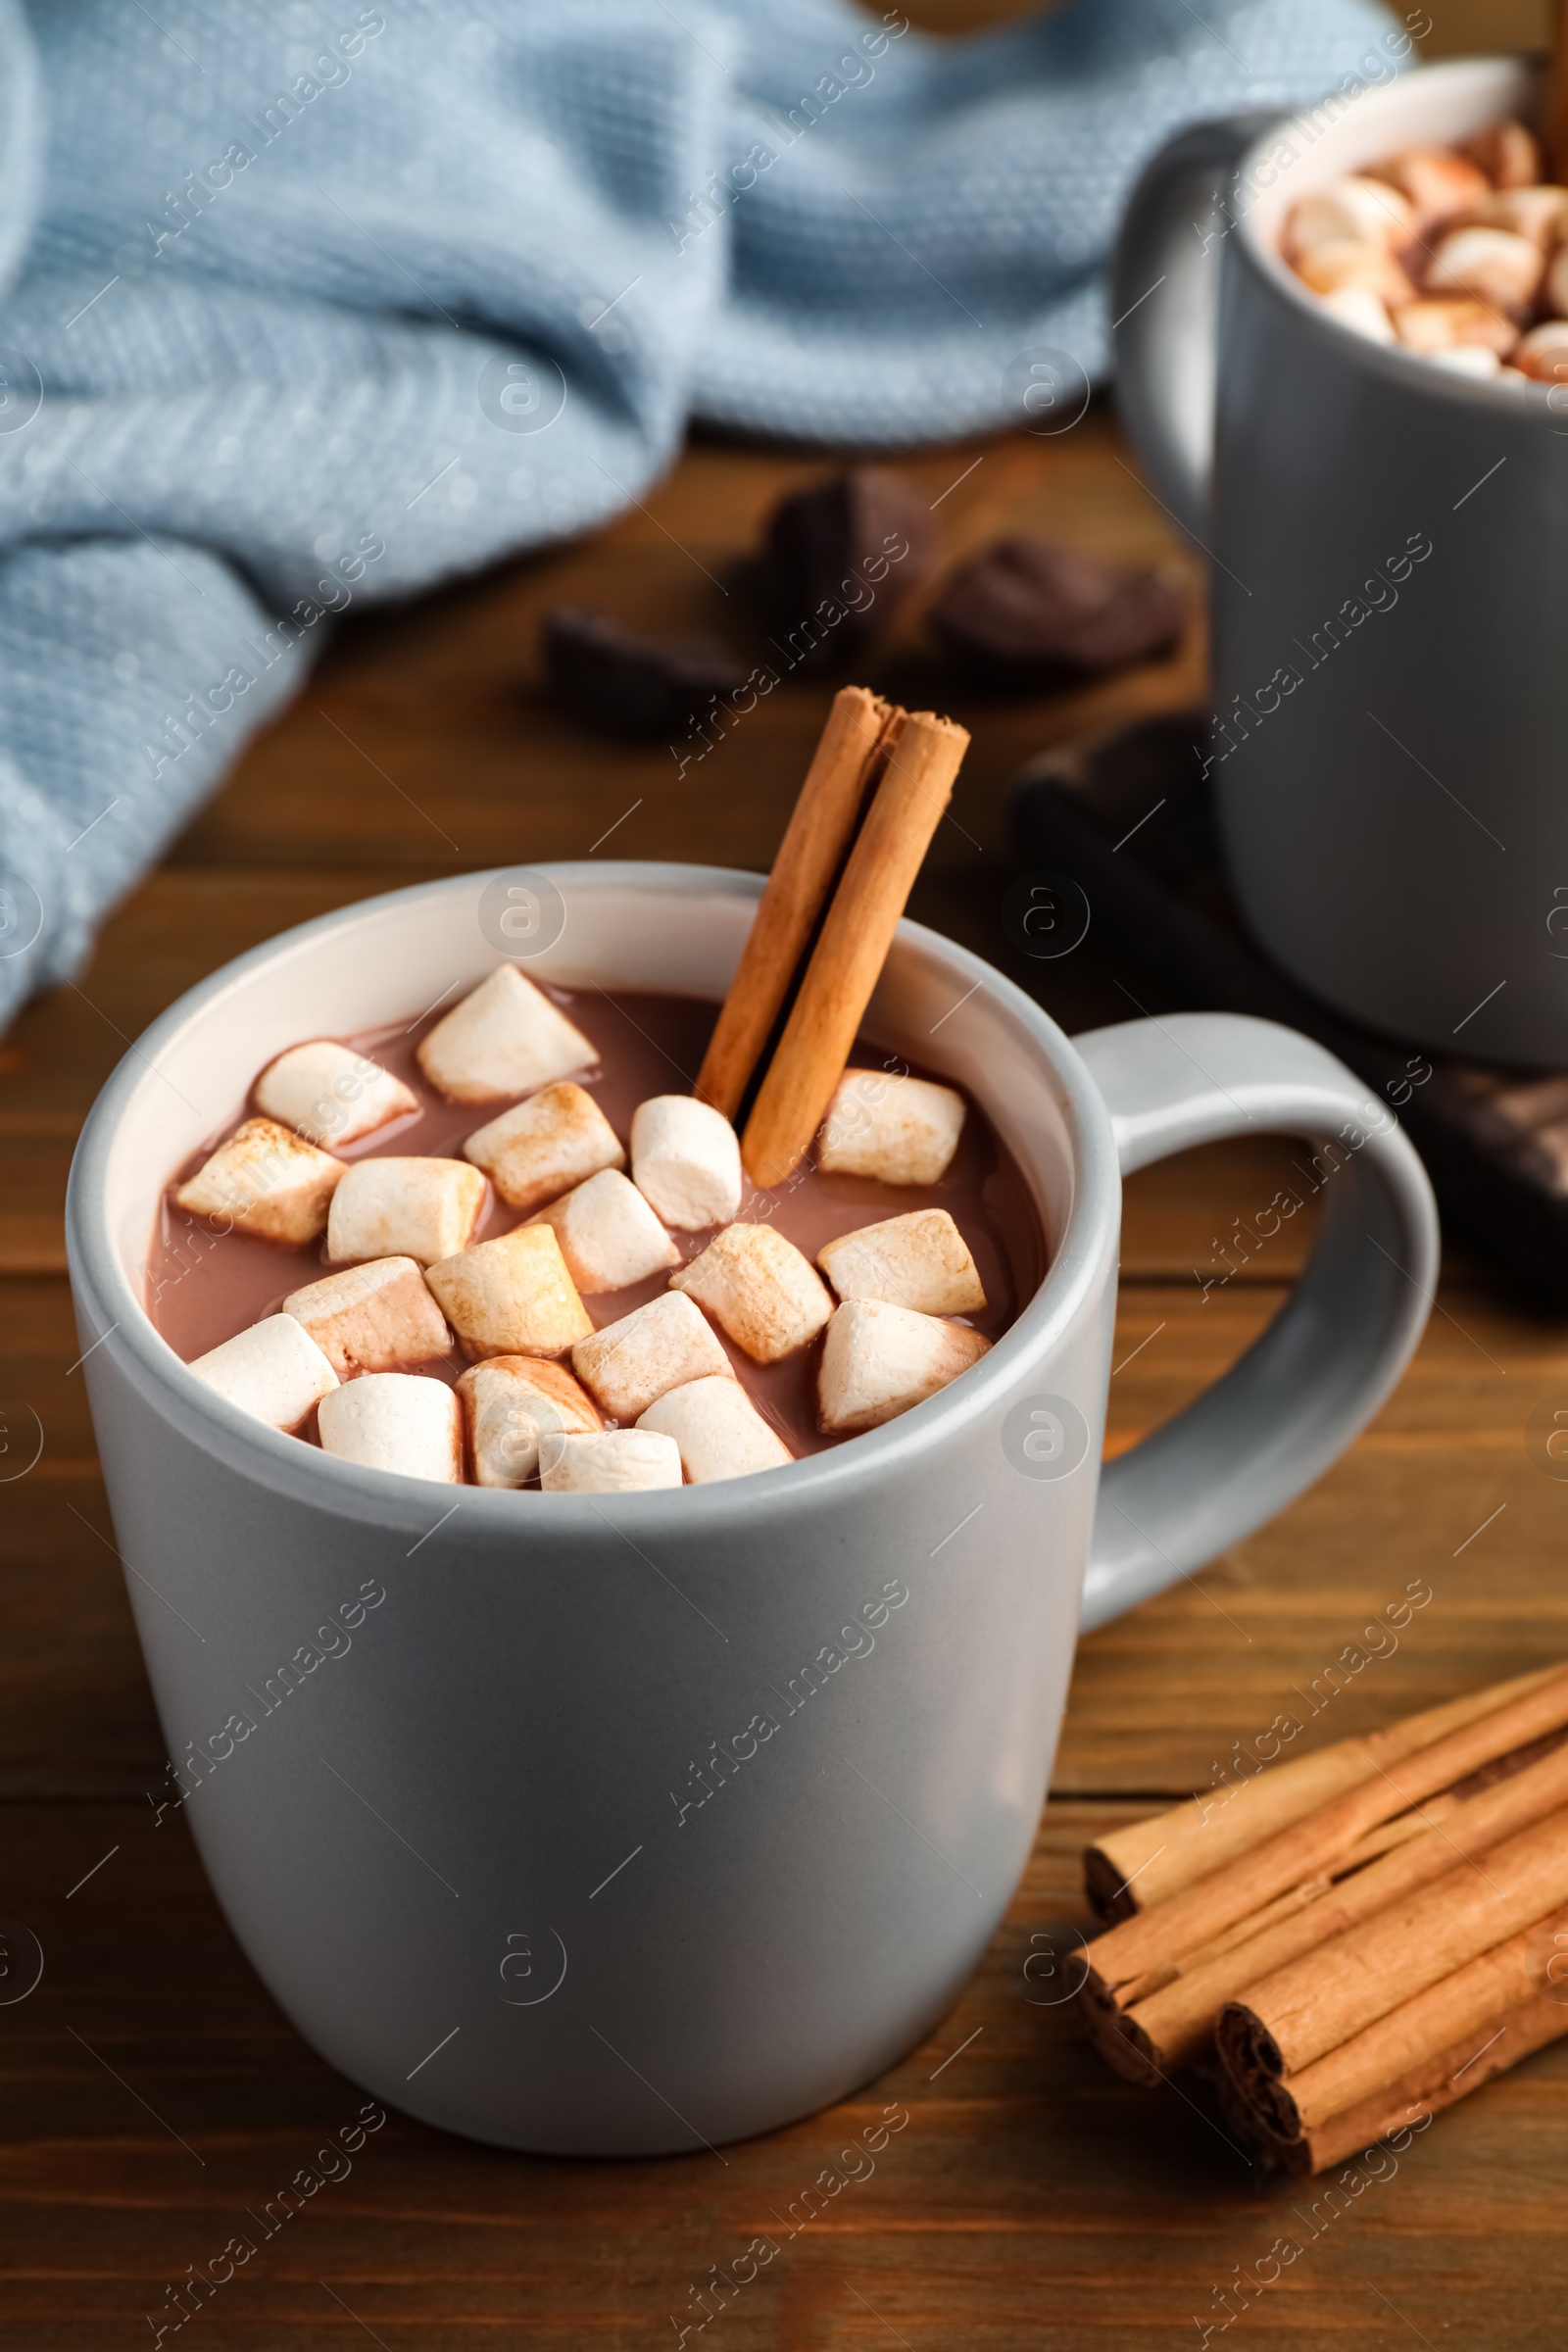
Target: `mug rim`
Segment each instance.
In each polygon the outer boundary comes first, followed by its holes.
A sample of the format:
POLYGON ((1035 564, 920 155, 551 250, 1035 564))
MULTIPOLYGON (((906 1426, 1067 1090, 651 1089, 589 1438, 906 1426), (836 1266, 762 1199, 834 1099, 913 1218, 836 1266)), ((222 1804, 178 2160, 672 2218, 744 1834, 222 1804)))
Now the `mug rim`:
MULTIPOLYGON (((452 1494, 482 1533, 569 1535, 630 1528, 664 1537, 768 1513, 789 1494, 807 1510, 909 1465, 947 1426, 972 1426, 1015 1397, 1024 1364, 1043 1357, 1074 1327, 1115 1252, 1120 1207, 1120 1174, 1109 1113, 1072 1041, 1033 1000, 981 956, 924 926, 902 917, 895 938, 946 966, 967 988, 989 987, 1053 1074, 1060 1091, 1073 1186, 1060 1236, 1039 1287, 984 1357, 939 1394, 855 1440, 748 1477, 612 1495, 529 1495, 551 1512, 548 1522, 518 1518, 514 1491, 422 1480, 343 1460, 256 1419, 201 1383, 156 1327, 124 1266, 107 1210, 109 1163, 131 1100, 154 1076, 152 1065, 178 1035, 216 1015, 228 994, 273 962, 407 903, 462 894, 518 870, 512 864, 416 884, 363 899, 276 934, 208 974, 160 1014, 116 1065, 87 1114, 73 1157, 66 1209, 68 1264, 77 1309, 96 1327, 88 1349, 116 1359, 143 1397, 192 1443, 257 1483, 320 1510, 401 1533, 423 1534, 435 1497, 452 1494)), ((530 867, 562 888, 721 892, 757 900, 767 877, 740 869, 677 861, 564 861, 530 867)))
MULTIPOLYGON (((1239 248, 1272 291, 1282 295, 1318 335, 1403 388, 1432 398, 1490 409, 1501 415, 1557 414, 1546 408, 1555 385, 1467 377, 1432 364, 1418 353, 1375 342, 1333 317, 1294 271, 1258 222, 1259 206, 1253 204, 1238 222, 1239 248)), ((1347 108, 1346 115, 1369 108, 1375 113, 1417 86, 1441 83, 1438 95, 1483 77, 1511 81, 1521 92, 1540 87, 1540 66, 1528 56, 1490 55, 1440 61, 1362 91, 1347 108)), ((1280 114, 1247 148, 1238 168, 1238 178, 1248 180, 1272 143, 1310 122, 1311 107, 1280 114)), ((1302 183, 1302 194, 1319 181, 1310 178, 1302 183)))

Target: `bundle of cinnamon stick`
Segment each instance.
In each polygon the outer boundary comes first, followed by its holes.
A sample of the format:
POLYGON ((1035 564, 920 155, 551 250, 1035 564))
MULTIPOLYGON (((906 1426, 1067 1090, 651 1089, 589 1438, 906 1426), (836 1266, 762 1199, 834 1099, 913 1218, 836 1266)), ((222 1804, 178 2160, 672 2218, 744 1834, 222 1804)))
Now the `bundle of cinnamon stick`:
POLYGON ((829 1105, 927 848, 948 804, 969 737, 964 729, 930 712, 909 712, 859 687, 847 687, 836 695, 693 1091, 734 1120, 782 1014, 787 1014, 742 1133, 742 1156, 754 1184, 764 1189, 784 1182, 804 1156, 829 1105))
POLYGON ((1200 1799, 1111 1834, 1086 1852, 1086 1889, 1109 1927, 1087 1943, 1076 1964, 1092 2039, 1120 2074, 1151 2085, 1181 2066, 1217 2068, 1225 2112, 1266 2161, 1316 2173, 1448 2105, 1568 2031, 1568 1666, 1555 1666, 1478 1692, 1263 1773, 1214 1805, 1200 1799))

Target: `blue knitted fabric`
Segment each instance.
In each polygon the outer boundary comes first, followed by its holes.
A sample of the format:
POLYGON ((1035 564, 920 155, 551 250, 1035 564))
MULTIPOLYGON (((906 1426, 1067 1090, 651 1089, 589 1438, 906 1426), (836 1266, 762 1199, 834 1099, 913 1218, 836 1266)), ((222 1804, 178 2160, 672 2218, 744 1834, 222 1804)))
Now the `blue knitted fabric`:
POLYGON ((948 45, 834 0, 385 0, 49 1, 28 18, 0 0, 0 1019, 32 988, 75 969, 97 919, 149 863, 247 738, 297 687, 335 612, 369 605, 602 521, 669 464, 688 416, 803 439, 908 446, 1003 423, 1006 363, 1030 345, 1065 346, 1098 373, 1106 351, 1101 267, 1127 186, 1152 148, 1184 122, 1392 73, 1388 19, 1355 0, 1077 0, 1043 22, 948 45))

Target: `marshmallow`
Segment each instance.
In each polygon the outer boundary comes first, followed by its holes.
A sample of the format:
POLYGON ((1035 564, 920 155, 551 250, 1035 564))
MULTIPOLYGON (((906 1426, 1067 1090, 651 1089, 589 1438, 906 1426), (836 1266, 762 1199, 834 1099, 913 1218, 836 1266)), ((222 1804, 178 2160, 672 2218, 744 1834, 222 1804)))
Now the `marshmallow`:
POLYGON ((1539 180, 1542 159, 1539 142, 1521 122, 1507 117, 1491 124, 1477 136, 1463 144, 1460 153, 1490 179, 1496 189, 1506 191, 1528 188, 1539 180))
POLYGON ((1430 296, 1468 295, 1492 308, 1517 317, 1530 309, 1543 274, 1542 248, 1531 238, 1504 227, 1479 225, 1454 228, 1443 238, 1425 273, 1425 290, 1430 296))
POLYGON ((409 1088, 374 1061, 334 1041, 317 1040, 295 1047, 278 1057, 261 1074, 254 1091, 258 1108, 315 1143, 339 1148, 418 1107, 418 1100, 409 1088))
POLYGON ((601 1494, 680 1487, 683 1483, 680 1451, 672 1437, 649 1430, 625 1429, 591 1435, 565 1436, 541 1474, 544 1492, 601 1494))
POLYGON ((741 1200, 742 1177, 739 1143, 729 1122, 719 1111, 690 1096, 662 1096, 643 1102, 634 1112, 630 1137, 633 1180, 665 1224, 683 1230, 697 1230, 733 1219, 741 1200))
POLYGON ((840 1305, 828 1327, 818 1375, 818 1421, 825 1435, 848 1435, 876 1428, 937 1393, 990 1349, 990 1343, 972 1330, 881 1301, 856 1300, 840 1305))
POLYGON ((591 1294, 623 1288, 680 1262, 680 1252, 641 1193, 623 1174, 607 1167, 528 1221, 532 1224, 548 1224, 556 1232, 569 1271, 580 1293, 591 1294))
POLYGON ((1420 236, 1474 207, 1492 191, 1486 173, 1459 154, 1444 146, 1420 146, 1409 149, 1377 167, 1375 176, 1393 185, 1411 201, 1415 230, 1420 236))
POLYGON ((1363 286, 1392 306, 1411 301, 1416 290, 1398 262, 1379 243, 1344 240, 1312 248, 1301 256, 1297 265, 1298 274, 1314 291, 1324 295, 1349 285, 1363 286))
POLYGON ((769 1225, 741 1223, 726 1226, 704 1250, 671 1278, 670 1288, 696 1299, 750 1357, 759 1362, 772 1362, 806 1346, 829 1322, 834 1301, 803 1253, 769 1225))
POLYGON ((846 1069, 830 1103, 821 1138, 819 1165, 824 1172, 871 1177, 891 1185, 936 1184, 945 1173, 956 1149, 966 1114, 964 1099, 956 1090, 930 1081, 853 1067, 846 1069))
POLYGON ((549 1086, 470 1135, 463 1146, 465 1156, 488 1175, 502 1200, 521 1212, 533 1209, 607 1168, 624 1169, 627 1153, 594 1099, 580 1086, 568 1082, 549 1086))
POLYGON ((482 1487, 515 1489, 540 1473, 542 1448, 546 1459, 553 1458, 563 1436, 598 1432, 603 1424, 590 1398, 564 1367, 541 1359, 508 1355, 489 1358, 464 1373, 456 1389, 466 1409, 475 1482, 482 1487))
POLYGON ((1422 355, 1429 365, 1440 367, 1457 374, 1484 379, 1496 379, 1505 372, 1518 373, 1511 369, 1505 371, 1495 353, 1482 345, 1464 344, 1432 351, 1422 355))
POLYGON ((233 1229, 260 1238, 297 1244, 317 1239, 327 1224, 329 1202, 346 1172, 345 1164, 268 1117, 245 1121, 173 1195, 179 1207, 230 1224, 233 1229))
POLYGON ((443 1259, 427 1268, 426 1280, 470 1360, 505 1354, 557 1356, 594 1328, 571 1281, 555 1233, 549 1226, 527 1225, 443 1259))
POLYGON ((1464 347, 1481 347, 1501 358, 1510 354, 1518 338, 1515 326, 1485 304, 1466 297, 1412 301, 1395 309, 1395 323, 1400 342, 1409 349, 1428 356, 1464 347))
POLYGON ((581 1341, 572 1349, 572 1367, 604 1412, 621 1423, 633 1421, 669 1389, 708 1375, 733 1378, 727 1355, 694 1304, 679 1292, 670 1291, 581 1341))
POLYGON ((708 1376, 679 1386, 656 1400, 636 1422, 639 1431, 658 1431, 675 1440, 687 1482, 697 1484, 741 1476, 790 1463, 794 1457, 734 1379, 708 1376))
POLYGON ((1386 250, 1403 249, 1412 239, 1415 213, 1409 199, 1386 182, 1354 175, 1345 175, 1327 182, 1300 199, 1291 212, 1286 240, 1289 252, 1296 258, 1325 244, 1350 242, 1381 244, 1386 250))
POLYGON ((504 963, 432 1028, 417 1048, 417 1058, 427 1078, 442 1094, 460 1102, 483 1102, 522 1095, 598 1061, 597 1049, 516 966, 504 963))
POLYGON ((1469 218, 1474 224, 1509 230, 1532 240, 1543 252, 1559 241, 1568 222, 1568 188, 1552 185, 1529 185, 1505 188, 1482 201, 1469 218))
POLYGON ((1392 345, 1396 339, 1394 328, 1386 306, 1380 297, 1363 287, 1350 285, 1319 297, 1320 307, 1341 323, 1376 342, 1392 345))
POLYGON ((940 1207, 910 1212, 838 1237, 818 1251, 817 1261, 843 1300, 880 1300, 927 1315, 943 1316, 983 1311, 987 1300, 971 1254, 950 1213, 940 1207))
POLYGON ((485 1205, 485 1178, 466 1161, 432 1157, 376 1156, 353 1164, 334 1194, 327 1228, 327 1258, 338 1262, 407 1255, 426 1265, 464 1249, 485 1205))
POLYGON ((463 1474, 461 1408, 454 1391, 438 1378, 391 1372, 364 1376, 336 1390, 323 1400, 318 1417, 321 1449, 342 1459, 407 1476, 447 1483, 461 1483, 463 1474))
POLYGON ((268 1317, 192 1361, 188 1367, 204 1384, 226 1400, 281 1431, 297 1430, 314 1406, 338 1385, 337 1374, 321 1349, 295 1320, 285 1313, 268 1317))
POLYGON ((1568 378, 1568 320, 1558 318, 1545 321, 1523 336, 1513 356, 1513 365, 1530 379, 1551 383, 1568 378))
POLYGON ((339 1375, 387 1372, 445 1355, 452 1342, 450 1333, 414 1258, 393 1256, 351 1267, 303 1288, 285 1298, 282 1309, 308 1332, 339 1375))

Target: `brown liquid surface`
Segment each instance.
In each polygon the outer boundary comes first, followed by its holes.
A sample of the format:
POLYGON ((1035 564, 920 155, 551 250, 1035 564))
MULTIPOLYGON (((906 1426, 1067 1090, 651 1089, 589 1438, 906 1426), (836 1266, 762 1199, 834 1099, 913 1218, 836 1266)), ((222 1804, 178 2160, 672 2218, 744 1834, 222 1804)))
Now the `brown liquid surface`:
MULTIPOLYGON (((836 1236, 919 1207, 937 1204, 951 1212, 973 1256, 989 1302, 984 1313, 959 1318, 993 1340, 1007 1328, 1044 1277, 1046 1248, 1022 1173, 973 1101, 948 1175, 932 1187, 891 1187, 869 1179, 825 1173, 805 1163, 788 1184, 742 1200, 741 1219, 770 1222, 809 1257, 836 1236)), ((186 1362, 280 1308, 285 1297, 330 1271, 324 1241, 296 1247, 219 1230, 173 1205, 171 1185, 150 1242, 144 1297, 153 1323, 186 1362)), ((546 992, 601 1049, 601 1066, 581 1079, 624 1144, 636 1106, 651 1096, 690 1092, 719 1007, 710 1001, 678 996, 548 987, 546 992)), ((433 1094, 415 1058, 417 1044, 440 1013, 405 1027, 395 1024, 343 1040, 404 1080, 419 1097, 421 1108, 340 1150, 346 1161, 387 1154, 461 1157, 464 1140, 512 1104, 453 1104, 433 1094)), ((757 1365, 718 1332, 742 1385, 797 1455, 848 1441, 824 1438, 816 1428, 815 1382, 821 1340, 778 1364, 757 1365)), ((587 1295, 583 1303, 597 1328, 614 1322, 666 1289, 669 1275, 662 1270, 626 1289, 587 1295)), ((473 1241, 495 1238, 525 1220, 491 1194, 473 1241)), ((912 1066, 862 1038, 851 1055, 854 1066, 902 1072, 912 1066)), ((455 1383, 468 1363, 457 1348, 418 1368, 455 1383)), ((248 1111, 240 1108, 172 1181, 183 1182, 248 1111)), ((710 1230, 673 1237, 689 1260, 713 1238, 710 1230)), ((314 1441, 314 1418, 302 1435, 314 1441)))

